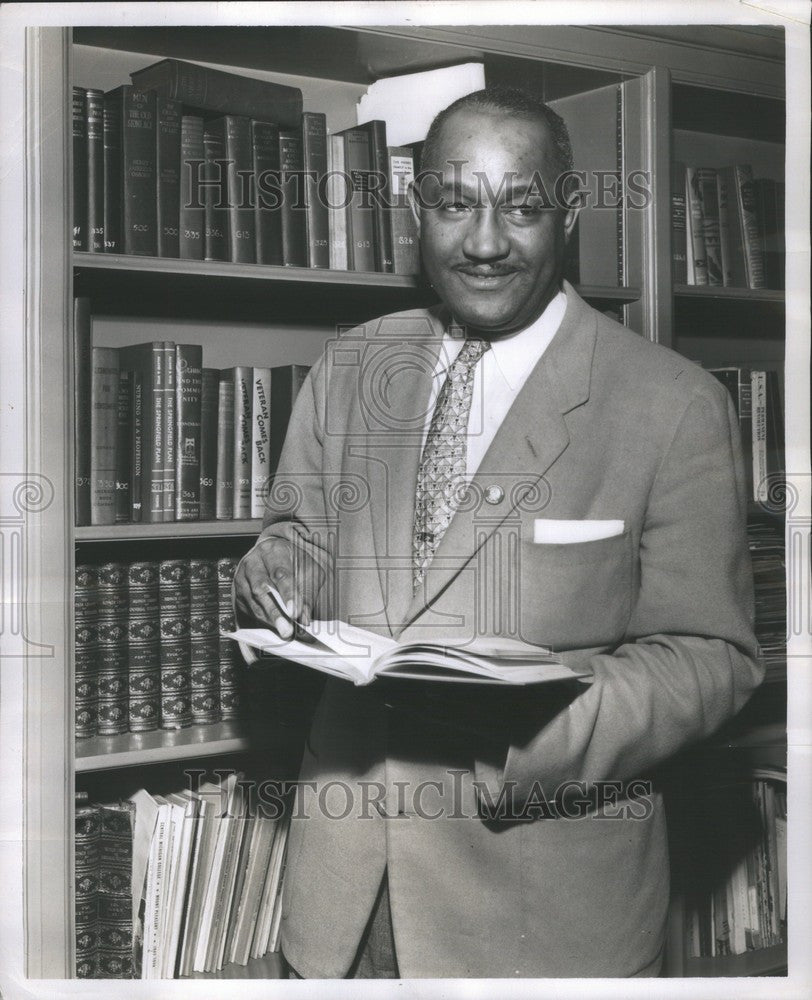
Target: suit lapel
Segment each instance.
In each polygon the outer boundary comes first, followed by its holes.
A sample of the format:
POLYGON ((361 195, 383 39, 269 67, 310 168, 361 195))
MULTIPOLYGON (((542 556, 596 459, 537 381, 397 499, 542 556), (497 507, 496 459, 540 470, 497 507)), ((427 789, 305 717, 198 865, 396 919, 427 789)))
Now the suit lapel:
MULTIPOLYGON (((411 576, 409 572, 409 597, 403 617, 393 615, 401 608, 392 606, 389 619, 394 628, 411 623, 448 585, 470 561, 477 551, 533 490, 546 488, 541 479, 570 443, 564 415, 588 399, 591 369, 596 337, 596 320, 590 309, 566 282, 567 309, 559 330, 517 397, 487 451, 471 483, 469 499, 455 514, 429 568, 423 588, 414 596, 411 591, 411 576), (490 506, 484 499, 489 486, 501 488, 505 495, 499 505, 490 506)), ((420 449, 408 473, 415 483, 420 449)), ((407 525, 410 545, 414 498, 412 485, 410 500, 412 514, 407 525)))

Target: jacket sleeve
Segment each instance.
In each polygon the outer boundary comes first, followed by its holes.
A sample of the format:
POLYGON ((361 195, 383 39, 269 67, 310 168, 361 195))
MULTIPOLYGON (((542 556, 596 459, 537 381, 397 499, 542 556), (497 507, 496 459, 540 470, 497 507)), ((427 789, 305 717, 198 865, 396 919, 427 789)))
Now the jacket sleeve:
POLYGON ((593 683, 562 707, 524 723, 511 736, 503 768, 491 761, 477 763, 477 776, 495 799, 505 782, 513 783, 513 793, 520 799, 538 781, 549 799, 566 782, 624 781, 642 775, 690 743, 707 737, 742 707, 764 676, 753 631, 753 598, 751 568, 744 527, 746 512, 743 466, 737 421, 729 395, 722 387, 705 383, 691 396, 658 469, 649 496, 639 547, 640 586, 624 642, 611 653, 570 652, 564 656, 592 669, 593 683))

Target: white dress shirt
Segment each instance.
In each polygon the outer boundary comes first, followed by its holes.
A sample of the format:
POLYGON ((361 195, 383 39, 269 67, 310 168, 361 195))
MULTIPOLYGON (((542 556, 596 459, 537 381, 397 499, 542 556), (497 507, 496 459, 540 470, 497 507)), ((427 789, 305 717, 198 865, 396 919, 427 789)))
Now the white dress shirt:
MULTIPOLYGON (((516 397, 558 330, 566 309, 566 294, 561 290, 550 302, 542 314, 529 326, 509 337, 492 342, 491 349, 485 352, 475 369, 472 401, 468 424, 467 459, 467 477, 472 478, 516 397)), ((447 376, 448 369, 462 349, 464 338, 459 335, 455 336, 453 332, 445 332, 435 371, 423 435, 424 445, 437 398, 447 376)))

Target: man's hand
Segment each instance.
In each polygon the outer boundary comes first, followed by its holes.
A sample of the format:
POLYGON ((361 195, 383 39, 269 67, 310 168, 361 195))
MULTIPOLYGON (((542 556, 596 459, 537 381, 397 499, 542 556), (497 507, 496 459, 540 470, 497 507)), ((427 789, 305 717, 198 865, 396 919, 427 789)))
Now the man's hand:
POLYGON ((292 619, 308 624, 325 576, 324 571, 301 547, 281 538, 268 538, 256 546, 239 564, 234 581, 237 613, 269 625, 284 639, 292 638, 294 630, 292 619), (269 591, 269 584, 273 585, 284 600, 288 617, 281 613, 269 591))

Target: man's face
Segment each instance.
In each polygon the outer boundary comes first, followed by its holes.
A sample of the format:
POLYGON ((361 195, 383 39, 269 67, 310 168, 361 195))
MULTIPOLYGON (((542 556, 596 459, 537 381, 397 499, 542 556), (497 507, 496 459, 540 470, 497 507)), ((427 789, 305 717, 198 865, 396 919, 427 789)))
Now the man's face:
POLYGON ((423 207, 418 210, 423 264, 430 281, 457 321, 491 339, 523 329, 537 318, 558 289, 566 237, 575 222, 575 213, 548 207, 554 198, 555 174, 551 137, 545 124, 476 110, 461 110, 449 118, 443 126, 435 159, 425 167, 443 172, 442 184, 429 179, 423 207), (542 177, 544 192, 539 189, 538 178, 542 177))

